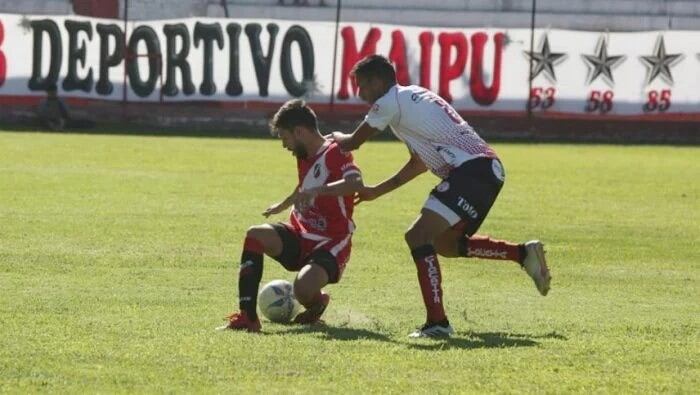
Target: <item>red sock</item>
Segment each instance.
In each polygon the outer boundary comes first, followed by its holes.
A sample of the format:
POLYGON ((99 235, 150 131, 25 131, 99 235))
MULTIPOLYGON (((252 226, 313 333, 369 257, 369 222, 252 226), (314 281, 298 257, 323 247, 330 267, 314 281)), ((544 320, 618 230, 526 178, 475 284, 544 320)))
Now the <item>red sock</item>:
POLYGON ((465 240, 461 255, 467 257, 473 257, 498 260, 508 260, 517 262, 521 264, 524 257, 524 246, 512 243, 502 240, 494 240, 487 236, 474 235, 465 240))
POLYGON ((421 289, 422 295, 427 312, 427 320, 430 322, 439 322, 446 319, 443 304, 443 294, 441 286, 441 275, 439 263, 434 247, 431 245, 425 245, 412 250, 412 255, 417 268, 418 279, 421 289))

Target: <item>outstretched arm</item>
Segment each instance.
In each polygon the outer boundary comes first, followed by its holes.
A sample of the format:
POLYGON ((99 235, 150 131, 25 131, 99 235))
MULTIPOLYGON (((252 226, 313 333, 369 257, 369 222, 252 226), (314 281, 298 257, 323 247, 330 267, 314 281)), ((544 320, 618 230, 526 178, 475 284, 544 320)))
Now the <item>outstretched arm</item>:
POLYGON ((411 156, 407 163, 393 176, 386 180, 374 186, 363 187, 358 193, 355 204, 365 201, 370 201, 375 199, 394 190, 407 183, 421 174, 427 171, 427 168, 418 155, 411 151, 411 156))
POLYGON ((347 134, 340 132, 333 132, 330 137, 335 140, 340 146, 343 151, 351 151, 359 148, 368 139, 381 131, 372 127, 364 120, 353 133, 347 134))
POLYGON ((295 187, 292 193, 281 202, 271 205, 261 214, 267 218, 271 215, 280 213, 290 207, 294 202, 298 193, 298 187, 295 187))
POLYGON ((364 186, 361 175, 358 173, 351 173, 342 179, 321 186, 297 193, 295 199, 295 204, 298 207, 303 207, 311 203, 312 200, 317 196, 353 196, 361 190, 364 186))

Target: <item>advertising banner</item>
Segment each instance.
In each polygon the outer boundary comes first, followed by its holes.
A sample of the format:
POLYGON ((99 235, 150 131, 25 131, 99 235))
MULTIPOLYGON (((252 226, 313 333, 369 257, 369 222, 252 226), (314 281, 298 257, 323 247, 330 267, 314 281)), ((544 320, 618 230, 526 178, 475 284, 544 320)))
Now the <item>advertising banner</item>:
POLYGON ((396 65, 398 83, 420 85, 437 92, 459 111, 517 113, 528 112, 582 116, 699 115, 700 107, 700 31, 666 31, 623 33, 536 29, 531 47, 530 29, 460 29, 342 22, 337 30, 333 22, 244 19, 197 18, 130 22, 73 16, 43 16, 0 14, 0 98, 42 96, 49 85, 56 84, 61 96, 132 102, 177 102, 188 101, 281 103, 293 97, 303 97, 311 103, 333 103, 339 106, 361 104, 350 71, 355 62, 368 54, 384 54, 396 65))

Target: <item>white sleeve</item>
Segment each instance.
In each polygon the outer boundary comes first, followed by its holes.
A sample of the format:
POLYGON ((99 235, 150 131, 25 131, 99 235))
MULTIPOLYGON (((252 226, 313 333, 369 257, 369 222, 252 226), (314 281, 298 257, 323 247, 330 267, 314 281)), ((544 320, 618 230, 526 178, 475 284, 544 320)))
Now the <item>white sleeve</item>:
POLYGON ((400 111, 394 92, 390 92, 376 101, 365 118, 365 122, 375 129, 383 130, 397 118, 399 117, 400 111))

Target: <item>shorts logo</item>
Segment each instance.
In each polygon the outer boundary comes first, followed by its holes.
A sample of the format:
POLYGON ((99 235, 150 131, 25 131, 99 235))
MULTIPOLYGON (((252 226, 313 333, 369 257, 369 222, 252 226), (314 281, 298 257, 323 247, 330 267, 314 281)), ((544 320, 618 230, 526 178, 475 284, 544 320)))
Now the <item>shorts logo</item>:
POLYGON ((449 190, 450 184, 449 186, 449 182, 445 181, 441 182, 436 188, 436 189, 438 192, 443 193, 449 190))
POLYGON ((457 203, 458 207, 464 211, 469 217, 473 219, 477 219, 479 215, 476 209, 467 200, 460 196, 458 199, 457 203))
POLYGON ((378 113, 380 108, 380 106, 379 105, 375 103, 372 107, 371 111, 375 113, 378 113))
POLYGON ((314 165, 313 172, 314 178, 318 178, 320 175, 320 164, 318 163, 314 165))
POLYGON ((492 170, 494 174, 494 176, 503 182, 505 179, 505 175, 503 167, 500 161, 496 159, 492 160, 492 170))

